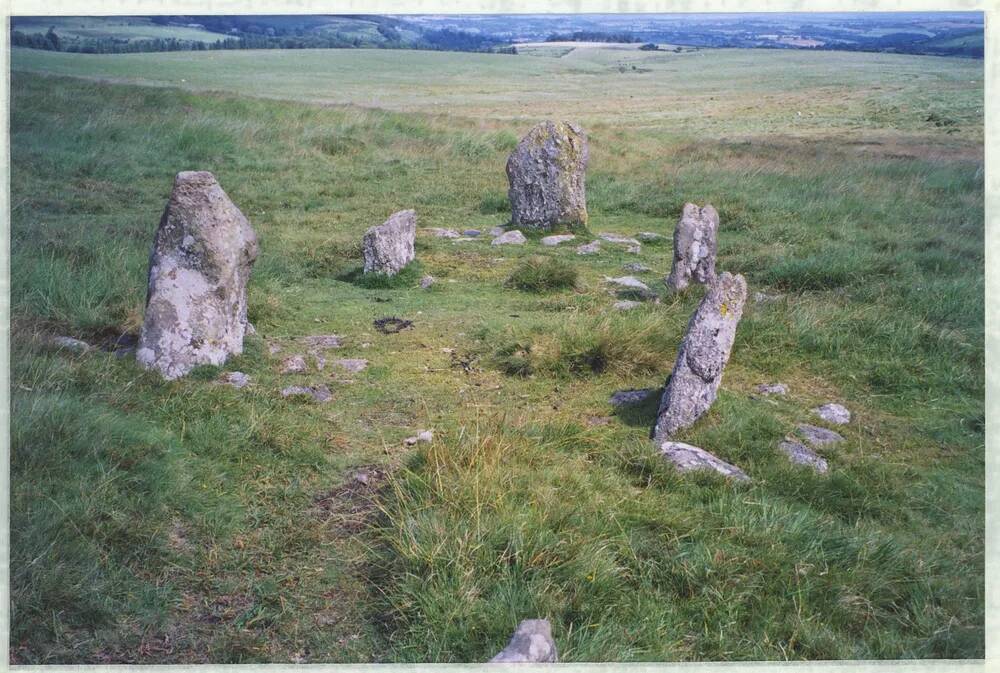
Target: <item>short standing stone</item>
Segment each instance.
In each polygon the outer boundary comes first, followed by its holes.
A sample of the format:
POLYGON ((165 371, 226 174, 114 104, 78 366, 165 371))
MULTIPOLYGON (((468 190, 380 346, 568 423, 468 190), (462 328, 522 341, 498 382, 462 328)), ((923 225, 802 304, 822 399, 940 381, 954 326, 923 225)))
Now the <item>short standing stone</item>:
POLYGON ((554 663, 558 661, 558 656, 556 646, 551 634, 551 625, 547 620, 541 619, 522 620, 518 626, 506 647, 491 659, 489 663, 554 663))
POLYGON ((583 244, 577 247, 576 251, 578 255, 588 255, 597 254, 601 250, 600 241, 595 240, 588 244, 583 244))
POLYGON ((585 189, 585 175, 589 153, 587 139, 584 131, 572 123, 545 121, 533 128, 519 143, 510 156, 506 165, 513 226, 547 230, 556 225, 585 225, 587 221, 585 189))
POLYGON ((492 240, 491 245, 502 245, 509 244, 520 245, 526 243, 527 241, 526 237, 518 230, 515 230, 506 232, 497 237, 492 240))
POLYGON ((828 472, 828 462, 817 454, 811 449, 798 442, 789 440, 780 443, 779 448, 788 458, 794 464, 812 467, 817 473, 824 474, 828 472))
POLYGON ((716 240, 719 221, 718 212, 710 205, 700 208, 694 204, 689 203, 684 206, 683 213, 675 229, 673 241, 674 245, 673 266, 670 274, 666 280, 666 285, 673 291, 683 291, 692 280, 701 284, 707 284, 713 281, 715 277, 716 240))
POLYGON ((659 444, 668 439, 678 430, 689 427, 708 410, 715 400, 730 353, 746 299, 747 289, 743 276, 723 273, 709 287, 690 321, 662 399, 652 435, 659 444))
POLYGON ((827 403, 813 410, 813 412, 820 416, 824 420, 830 423, 841 425, 849 423, 851 416, 850 411, 842 405, 835 403, 827 403))
POLYGON ((739 468, 718 458, 714 455, 698 447, 680 442, 665 441, 660 446, 660 452, 668 460, 681 472, 685 472, 701 470, 713 470, 726 477, 736 479, 740 481, 749 481, 749 477, 739 468))
POLYGON ((154 369, 167 379, 181 377, 198 365, 222 365, 229 356, 242 353, 247 324, 247 284, 258 250, 256 236, 248 220, 232 202, 210 172, 188 171, 177 174, 171 194, 157 230, 150 258, 146 309, 136 354, 137 361, 146 369, 154 369))
POLYGON ((808 424, 798 424, 797 429, 798 433, 810 444, 815 447, 824 447, 844 441, 844 438, 840 434, 828 429, 808 424))
POLYGON ((427 275, 422 277, 420 283, 420 287, 423 289, 428 289, 435 283, 435 279, 432 275, 427 275))
POLYGON ((416 227, 416 215, 414 210, 406 210, 395 213, 383 224, 371 227, 365 232, 363 240, 364 273, 377 273, 391 276, 396 274, 414 259, 414 243, 416 227))
POLYGON ((788 389, 786 385, 782 383, 775 383, 773 384, 760 384, 756 386, 754 390, 759 394, 767 396, 770 395, 787 395, 788 389))
POLYGON ((551 247, 560 245, 562 243, 575 240, 576 236, 571 234, 563 234, 561 235, 553 235, 544 237, 540 241, 542 245, 551 247))

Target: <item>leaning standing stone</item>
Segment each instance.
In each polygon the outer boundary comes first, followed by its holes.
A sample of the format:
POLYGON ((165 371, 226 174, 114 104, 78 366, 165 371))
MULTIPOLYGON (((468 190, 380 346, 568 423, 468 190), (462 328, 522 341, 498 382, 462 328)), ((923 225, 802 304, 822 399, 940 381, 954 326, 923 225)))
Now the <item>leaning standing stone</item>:
POLYGON ((364 273, 377 273, 391 276, 396 274, 414 259, 414 244, 416 225, 416 215, 414 210, 404 210, 394 214, 383 224, 371 227, 365 232, 363 240, 364 273))
POLYGON ((587 224, 585 188, 585 174, 589 153, 586 133, 573 123, 545 121, 533 128, 519 143, 510 156, 506 165, 513 226, 547 230, 556 225, 572 226, 587 224))
POLYGON ((182 376, 198 365, 222 365, 230 355, 242 353, 247 324, 247 283, 258 252, 257 238, 248 220, 227 196, 211 172, 187 171, 177 174, 172 192, 156 233, 150 259, 146 308, 136 355, 138 361, 145 369, 155 369, 168 380, 182 376))
POLYGON ((684 207, 682 216, 675 229, 673 241, 674 251, 672 271, 665 281, 669 289, 676 291, 684 290, 692 279, 699 284, 708 284, 715 279, 715 262, 717 247, 716 241, 719 217, 715 209, 710 205, 700 208, 695 204, 687 203, 684 207))
POLYGON ((746 282, 742 275, 734 275, 722 273, 710 286, 691 319, 680 347, 673 371, 663 395, 652 434, 653 439, 660 444, 679 430, 690 426, 707 411, 715 400, 722 377, 724 367, 728 360, 747 295, 746 282))
POLYGON ((556 646, 551 634, 551 626, 547 619, 533 619, 521 621, 506 647, 491 659, 489 663, 554 663, 558 661, 556 646))

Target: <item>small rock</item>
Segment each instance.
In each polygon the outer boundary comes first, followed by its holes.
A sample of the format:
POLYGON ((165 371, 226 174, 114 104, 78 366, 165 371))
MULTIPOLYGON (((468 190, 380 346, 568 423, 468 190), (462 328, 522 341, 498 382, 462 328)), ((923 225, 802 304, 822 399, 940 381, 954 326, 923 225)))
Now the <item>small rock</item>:
POLYGON ((624 264, 623 264, 622 268, 627 271, 630 271, 634 273, 644 273, 652 271, 651 268, 643 264, 636 262, 629 262, 624 264))
POLYGON ((330 334, 328 335, 317 335, 307 336, 302 340, 305 346, 312 349, 333 349, 340 348, 342 344, 341 338, 337 335, 330 334))
POLYGON ((423 289, 428 289, 434 284, 435 280, 434 276, 429 275, 425 275, 420 281, 420 287, 423 289))
POLYGON ((647 388, 645 389, 630 389, 617 391, 610 396, 609 402, 612 407, 618 407, 634 405, 642 402, 659 391, 654 388, 647 388))
POLYGON ((505 229, 502 227, 493 227, 488 232, 490 236, 495 237, 501 236, 505 233, 505 229))
POLYGON ((239 389, 247 386, 250 382, 250 377, 243 372, 236 371, 225 373, 222 377, 222 383, 239 389))
POLYGON ((276 342, 272 342, 268 344, 268 350, 269 354, 273 355, 278 353, 282 350, 282 346, 276 342))
POLYGON ((364 359, 341 359, 332 361, 333 365, 341 368, 351 373, 358 373, 367 368, 369 361, 364 359))
POLYGON ((788 390, 786 385, 782 383, 776 383, 774 384, 759 384, 753 389, 758 393, 764 395, 786 395, 788 390))
POLYGON ((308 396, 318 403, 324 403, 332 400, 332 394, 328 387, 324 385, 312 386, 304 386, 296 385, 284 388, 281 392, 282 397, 300 396, 308 396))
POLYGON ((527 239, 518 229, 501 234, 492 240, 491 245, 502 245, 509 244, 520 245, 526 243, 527 239))
POLYGON ((674 465, 681 472, 709 469, 716 471, 724 476, 742 481, 750 481, 748 475, 737 467, 722 460, 710 453, 698 447, 680 442, 666 441, 661 444, 660 449, 661 454, 674 465))
POLYGON ((491 659, 489 663, 554 663, 558 661, 556 646, 551 634, 551 625, 546 619, 533 619, 521 621, 506 647, 491 659))
POLYGON ((404 439, 404 444, 411 446, 421 442, 424 443, 430 443, 433 439, 433 432, 429 430, 422 430, 415 436, 404 439))
POLYGON ((462 234, 467 237, 477 237, 481 235, 481 230, 475 229, 467 229, 462 232, 462 234))
POLYGON ((85 353, 91 350, 92 347, 87 343, 81 340, 66 336, 53 336, 48 340, 52 347, 69 350, 76 353, 85 353))
POLYGON ((753 297, 754 303, 759 305, 771 303, 775 302, 781 299, 784 295, 771 295, 759 291, 754 293, 753 297))
POLYGON ((812 467, 817 473, 824 474, 828 472, 828 465, 826 461, 812 450, 799 442, 789 440, 779 443, 779 449, 784 452, 792 463, 799 465, 804 465, 812 467))
POLYGON ((283 360, 281 365, 280 374, 302 373, 307 371, 307 365, 303 356, 299 355, 293 355, 283 360))
POLYGON ((636 246, 640 245, 637 239, 613 233, 604 232, 598 234, 598 238, 611 243, 628 245, 632 246, 636 246))
POLYGON ((585 424, 589 427, 594 427, 605 426, 611 423, 612 418, 607 416, 590 416, 585 419, 585 424))
POLYGON ((542 245, 551 247, 560 245, 562 243, 575 240, 576 236, 571 234, 562 234, 560 235, 553 235, 544 237, 540 241, 542 245))
POLYGON ((841 425, 849 424, 851 416, 850 411, 842 405, 835 403, 827 403, 813 410, 813 412, 820 416, 824 420, 830 423, 841 425))
POLYGON ((797 429, 798 433, 811 445, 818 448, 838 443, 844 441, 844 438, 839 434, 831 430, 824 428, 807 424, 798 424, 797 429))
POLYGON ((612 284, 625 288, 643 291, 649 291, 650 289, 645 283, 632 276, 628 276, 613 278, 605 276, 605 281, 612 284))
POLYGON ((630 300, 619 300, 614 303, 613 306, 616 310, 624 311, 633 309, 642 306, 642 302, 630 300))
POLYGON ((626 252, 632 254, 637 254, 641 253, 641 245, 638 244, 634 245, 630 245, 626 247, 626 252))
POLYGON ((456 230, 447 228, 428 228, 427 231, 435 236, 445 238, 458 238, 459 234, 456 230))
POLYGON ((601 248, 600 246, 600 242, 595 240, 588 244, 582 244, 576 248, 576 253, 579 255, 590 255, 599 253, 601 248))
POLYGON ((661 235, 653 232, 641 232, 636 235, 637 239, 642 242, 649 242, 656 241, 660 239, 665 238, 661 235))

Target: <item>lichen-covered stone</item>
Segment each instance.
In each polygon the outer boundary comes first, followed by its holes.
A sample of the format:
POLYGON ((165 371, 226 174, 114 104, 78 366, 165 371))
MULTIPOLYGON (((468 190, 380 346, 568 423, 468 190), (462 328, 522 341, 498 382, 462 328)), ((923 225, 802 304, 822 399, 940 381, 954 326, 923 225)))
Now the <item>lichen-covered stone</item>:
POLYGON ((414 259, 414 243, 416 227, 416 213, 412 210, 404 210, 393 214, 383 224, 371 227, 365 233, 363 239, 364 273, 377 273, 391 276, 396 274, 414 259))
POLYGON ((506 165, 513 226, 539 229, 549 229, 557 225, 566 226, 585 225, 587 221, 585 189, 585 175, 589 154, 587 138, 583 130, 573 123, 545 121, 533 128, 519 143, 510 156, 506 165))
POLYGON ((524 245, 527 241, 526 237, 518 230, 512 230, 501 234, 491 241, 491 245, 524 245))
POLYGON ((676 291, 684 290, 692 280, 697 283, 708 284, 715 279, 715 263, 717 247, 717 231, 719 224, 719 215, 711 205, 701 208, 694 204, 686 203, 675 230, 673 239, 674 249, 672 270, 665 282, 669 289, 676 291))
POLYGON ((576 248, 576 253, 579 255, 590 255, 599 253, 601 249, 600 242, 596 240, 586 244, 582 244, 576 248))
POLYGON ((653 439, 660 443, 668 439, 678 430, 689 427, 709 409, 716 397, 725 365, 728 360, 747 295, 747 286, 743 276, 723 273, 711 284, 692 317, 680 346, 679 353, 662 398, 652 434, 653 439))
POLYGON ((767 396, 770 395, 786 395, 788 391, 787 385, 782 383, 766 384, 766 383, 755 386, 754 390, 759 394, 767 396))
POLYGON ((156 370, 166 379, 179 378, 198 365, 222 365, 229 356, 242 353, 247 324, 247 285, 258 250, 256 235, 247 219, 224 192, 212 173, 200 170, 177 173, 172 192, 157 229, 150 257, 146 309, 136 354, 137 362, 146 369, 156 370))
POLYGON ((660 446, 660 453, 675 466, 678 471, 685 472, 704 470, 713 470, 726 477, 742 481, 749 481, 750 479, 743 470, 698 447, 680 442, 665 441, 660 446))
POLYGON ((845 407, 837 403, 827 403, 813 410, 813 412, 820 416, 824 420, 830 423, 841 425, 849 423, 851 416, 850 411, 845 407))
POLYGON ((799 424, 796 431, 810 444, 815 447, 824 447, 842 442, 844 439, 840 434, 828 429, 808 424, 799 424))
POLYGON ((558 656, 556 646, 551 634, 551 626, 548 620, 540 619, 522 620, 506 647, 491 659, 489 663, 554 663, 558 661, 558 656))
POLYGON ((828 472, 828 465, 826 460, 821 457, 812 450, 799 442, 790 440, 786 440, 779 444, 779 448, 788 458, 792 464, 808 466, 812 468, 819 474, 824 474, 828 472))

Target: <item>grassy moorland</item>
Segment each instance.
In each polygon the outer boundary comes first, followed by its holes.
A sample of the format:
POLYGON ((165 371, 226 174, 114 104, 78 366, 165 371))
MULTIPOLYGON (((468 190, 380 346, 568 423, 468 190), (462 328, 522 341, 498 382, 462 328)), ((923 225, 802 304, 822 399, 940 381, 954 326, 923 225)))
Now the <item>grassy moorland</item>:
POLYGON ((12 204, 11 657, 19 663, 90 663, 483 661, 500 648, 520 618, 548 617, 564 661, 983 657, 984 445, 982 63, 883 55, 705 51, 671 56, 626 52, 637 72, 595 49, 586 59, 409 53, 351 51, 182 54, 88 57, 15 51, 11 89, 12 204), (488 228, 508 221, 503 161, 530 120, 547 115, 580 116, 592 137, 588 192, 592 232, 671 232, 685 201, 713 203, 721 213, 719 268, 745 274, 752 289, 783 298, 747 307, 716 406, 679 439, 704 447, 747 470, 754 482, 735 486, 709 476, 679 476, 659 460, 647 439, 653 408, 613 413, 606 399, 615 389, 663 385, 699 291, 668 297, 659 279, 670 269, 671 245, 645 245, 638 256, 606 243, 600 255, 580 258, 571 247, 549 250, 561 279, 539 278, 538 243, 512 248, 418 236, 419 270, 382 289, 358 282, 360 234, 398 209, 416 208, 422 227, 488 228), (240 358, 169 384, 112 354, 52 351, 44 336, 64 333, 96 344, 139 328, 149 244, 177 170, 211 169, 257 230, 262 249, 250 286, 250 318, 259 331, 240 358), (775 446, 817 403, 839 400, 854 412, 825 478, 789 466, 775 446), (361 374, 280 375, 279 362, 300 335, 341 334, 343 355, 371 361, 361 374), (604 280, 634 260, 656 270, 642 277, 663 295, 661 304, 615 313, 604 280), (323 381, 335 400, 322 405, 279 397, 286 384, 323 381), (378 334, 371 321, 394 314, 415 322, 396 336, 378 334), (753 399, 752 386, 778 380, 790 385, 785 399, 753 399), (254 385, 241 391, 216 383, 222 370, 247 372, 254 385), (402 439, 433 427, 434 443, 407 448, 402 439), (421 272, 438 278, 430 291, 416 286, 421 272), (352 477, 362 467, 371 473, 367 487, 352 477))

